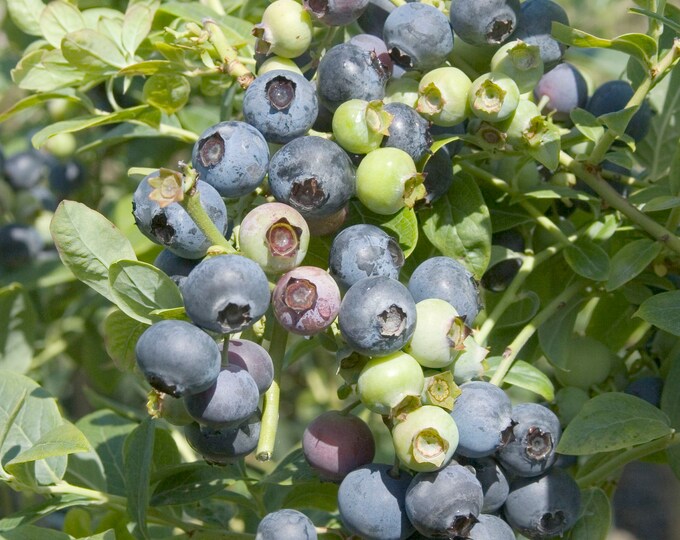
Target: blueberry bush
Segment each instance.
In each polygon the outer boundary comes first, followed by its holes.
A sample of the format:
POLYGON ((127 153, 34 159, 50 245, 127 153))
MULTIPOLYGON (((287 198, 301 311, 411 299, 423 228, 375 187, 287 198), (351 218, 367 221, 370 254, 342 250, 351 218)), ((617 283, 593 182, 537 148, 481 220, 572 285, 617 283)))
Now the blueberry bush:
POLYGON ((601 18, 596 5, 568 0, 302 0, 51 0, 9 0, 1 5, 0 155, 0 539, 258 539, 605 539, 611 527, 611 499, 623 466, 638 459, 664 463, 680 478, 680 68, 680 8, 663 0, 608 4, 626 33, 601 18))

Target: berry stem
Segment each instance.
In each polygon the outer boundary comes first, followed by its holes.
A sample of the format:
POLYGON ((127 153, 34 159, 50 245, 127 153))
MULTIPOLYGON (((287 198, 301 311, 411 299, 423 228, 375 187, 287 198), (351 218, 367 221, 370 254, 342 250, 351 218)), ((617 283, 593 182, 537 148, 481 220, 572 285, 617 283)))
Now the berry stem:
POLYGON ((490 382, 498 386, 502 384, 504 378, 510 369, 518 354, 542 324, 544 324, 551 316, 565 305, 574 295, 580 291, 583 286, 583 282, 577 281, 565 289, 561 294, 556 297, 525 326, 522 330, 508 346, 503 354, 503 358, 497 370, 493 376, 490 382))
POLYGON ((256 458, 260 461, 266 461, 271 460, 274 448, 279 416, 280 392, 280 384, 282 368, 287 343, 288 333, 273 316, 268 319, 268 324, 272 325, 272 333, 269 348, 269 353, 272 359, 274 368, 274 376, 272 384, 265 394, 260 435, 256 452, 256 458))
POLYGON ((221 70, 226 73, 236 78, 240 86, 245 89, 253 82, 255 76, 238 58, 237 50, 229 44, 224 34, 217 23, 213 20, 208 18, 203 20, 204 29, 209 33, 208 39, 217 52, 222 62, 221 70))

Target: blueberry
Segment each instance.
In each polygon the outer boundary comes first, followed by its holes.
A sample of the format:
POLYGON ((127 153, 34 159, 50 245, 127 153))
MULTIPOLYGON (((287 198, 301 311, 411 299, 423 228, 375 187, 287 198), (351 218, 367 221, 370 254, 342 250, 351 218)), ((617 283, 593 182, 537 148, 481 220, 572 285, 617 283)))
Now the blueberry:
POLYGON ((550 71, 542 76, 534 90, 534 96, 537 102, 544 97, 548 98, 545 112, 554 112, 553 119, 563 121, 569 119, 570 112, 577 108, 584 108, 588 100, 588 90, 586 81, 578 69, 571 64, 565 62, 559 64, 550 71))
POLYGON ((340 308, 338 319, 339 327, 343 337, 354 351, 370 356, 383 356, 399 350, 409 341, 415 329, 416 319, 416 307, 413 298, 406 287, 396 280, 383 276, 375 276, 363 279, 352 285, 343 298, 340 308))
POLYGON ((384 25, 386 19, 390 12, 396 9, 396 5, 389 0, 369 0, 368 5, 363 14, 357 20, 358 26, 366 33, 382 38, 384 25))
POLYGON ((318 21, 329 26, 341 26, 349 24, 353 22, 359 18, 368 6, 369 0, 303 0, 303 5, 313 18, 318 21))
MULTIPOLYGON (((184 258, 195 259, 204 257, 211 244, 210 240, 206 237, 186 211, 179 203, 175 202, 163 207, 149 197, 154 189, 149 183, 150 179, 157 177, 160 173, 156 172, 142 179, 134 194, 133 201, 133 214, 139 230, 149 239, 163 246, 176 255, 184 258)), ((224 202, 217 191, 208 184, 199 180, 196 184, 200 198, 201 204, 218 229, 222 231, 227 227, 227 211, 224 202)))
POLYGON ((512 419, 515 424, 512 429, 514 438, 498 451, 498 459, 505 469, 519 476, 537 476, 545 472, 553 465, 556 458, 556 448, 561 436, 561 427, 558 417, 549 409, 539 404, 533 403, 521 403, 512 408, 512 419))
POLYGON ((516 28, 520 9, 519 0, 452 0, 450 7, 450 19, 454 32, 464 41, 473 45, 490 45, 502 43, 512 35, 516 28))
MULTIPOLYGON (((622 111, 634 94, 634 89, 627 81, 619 80, 613 80, 605 83, 596 89, 587 104, 586 110, 598 117, 602 115, 622 111)), ((631 137, 637 142, 640 142, 646 135, 649 130, 652 116, 651 106, 645 100, 636 113, 634 114, 624 132, 631 137)))
POLYGON ((373 52, 378 58, 390 75, 393 69, 393 62, 389 54, 387 46, 381 37, 367 33, 363 34, 358 34, 352 37, 348 42, 370 52, 373 52))
POLYGON ((200 263, 202 259, 188 259, 177 256, 167 249, 163 249, 156 258, 153 263, 154 266, 161 270, 170 277, 174 279, 181 277, 187 277, 192 270, 200 263))
POLYGON ((416 302, 429 298, 440 298, 450 303, 456 310, 460 316, 465 318, 466 324, 471 325, 479 312, 480 304, 478 286, 471 273, 461 264, 449 257, 437 256, 423 261, 413 272, 408 284, 408 288, 416 302))
POLYGON ((392 466, 383 464, 368 464, 351 472, 343 480, 338 491, 338 508, 343 525, 352 533, 365 540, 402 540, 407 538, 415 531, 405 512, 405 495, 412 479, 411 475, 402 471, 393 476, 392 466))
POLYGON ((261 424, 261 416, 258 410, 246 422, 235 428, 214 428, 206 426, 202 426, 195 422, 186 426, 184 432, 190 446, 203 457, 206 461, 217 464, 226 464, 231 463, 251 453, 256 449, 259 439, 261 424))
POLYGON ((50 212, 55 212, 59 203, 56 196, 54 194, 49 188, 39 184, 29 190, 30 195, 35 201, 39 202, 42 208, 50 212))
POLYGON ((255 540, 316 540, 318 537, 313 522, 304 514, 296 510, 290 509, 283 509, 269 513, 262 519, 258 525, 256 533, 255 540))
POLYGON ((474 524, 468 535, 468 540, 515 540, 515 535, 512 529, 504 520, 497 516, 489 514, 479 514, 477 523, 474 524))
POLYGON ((36 259, 43 247, 43 240, 39 233, 34 227, 30 226, 13 223, 0 227, 0 267, 9 270, 14 270, 26 265, 36 259))
POLYGON ((310 230, 310 235, 314 237, 319 237, 329 235, 338 231, 343 225, 347 219, 349 212, 348 206, 345 206, 333 214, 316 218, 312 217, 305 218, 306 221, 310 230))
POLYGON ((556 66, 560 61, 567 47, 551 36, 553 21, 569 26, 569 19, 564 9, 558 4, 550 0, 528 0, 522 3, 516 31, 513 37, 530 45, 535 45, 539 47, 546 72, 556 66))
POLYGON ((5 159, 3 171, 5 179, 14 190, 27 190, 35 186, 49 174, 49 168, 47 158, 36 150, 29 150, 17 153, 5 159))
MULTIPOLYGON (((502 261, 488 268, 482 277, 481 284, 485 289, 495 292, 501 292, 505 290, 516 276, 522 263, 521 259, 517 258, 510 258, 502 261)), ((524 239, 520 232, 514 229, 502 231, 492 234, 492 244, 504 247, 515 252, 523 253, 525 248, 524 239)))
POLYGON ((413 107, 400 103, 389 103, 384 106, 384 110, 393 116, 392 120, 388 128, 388 136, 382 141, 382 146, 398 148, 409 154, 416 164, 429 153, 429 149, 433 141, 429 129, 429 124, 413 107))
POLYGON ((84 185, 85 179, 85 171, 81 163, 71 160, 64 163, 56 162, 50 168, 48 179, 50 188, 55 194, 62 198, 71 194, 79 189, 84 185))
POLYGON ((447 17, 438 9, 431 5, 415 2, 401 5, 391 12, 385 21, 383 31, 383 38, 395 63, 405 69, 409 70, 426 71, 437 67, 444 62, 453 49, 453 34, 447 17))
POLYGON ((135 351, 138 366, 151 386, 161 392, 177 397, 198 393, 210 387, 216 381, 220 368, 220 355, 217 345, 209 335, 190 323, 178 320, 164 320, 152 325, 143 332, 136 344, 135 351))
POLYGON ((307 461, 319 474, 323 480, 340 481, 353 470, 372 462, 375 454, 375 443, 373 435, 367 424, 357 416, 342 413, 338 411, 327 411, 314 419, 305 429, 302 440, 302 450, 307 461))
POLYGON ((476 458, 489 456, 506 444, 512 435, 512 406, 510 400, 503 390, 491 383, 479 381, 471 381, 460 386, 461 394, 457 397, 451 414, 459 429, 459 444, 456 452, 462 456, 476 458))
POLYGON ((188 276, 183 289, 184 300, 187 315, 199 326, 220 333, 233 333, 253 325, 265 314, 270 302, 270 294, 268 280, 262 269, 254 261, 239 255, 220 255, 202 261, 188 276))
POLYGON ((661 377, 653 376, 643 376, 629 383, 624 390, 625 393, 636 396, 648 402, 656 407, 660 407, 661 398, 664 382, 661 377))
POLYGON ((193 147, 192 162, 201 179, 216 189, 223 197, 236 198, 249 194, 261 184, 265 176, 269 159, 269 148, 263 135, 252 126, 244 122, 234 121, 225 121, 217 124, 205 130, 193 147))
POLYGON ((428 537, 457 538, 466 538, 481 511, 483 500, 482 487, 473 473, 467 468, 455 462, 438 471, 421 473, 414 477, 406 492, 406 511, 411 522, 419 532, 428 537))
POLYGON ((481 483, 484 499, 482 509, 482 513, 490 513, 495 512, 503 506, 509 492, 509 483, 505 473, 496 460, 491 457, 471 459, 464 460, 463 463, 474 468, 476 478, 481 483))
POLYGON ((317 75, 317 84, 320 100, 330 111, 335 111, 340 104, 351 99, 363 99, 367 101, 379 100, 384 97, 385 87, 389 73, 376 54, 349 43, 343 43, 331 47, 320 60, 317 75))
POLYGON ((245 120, 259 131, 268 142, 283 144, 301 136, 311 128, 315 121, 318 113, 318 103, 314 85, 302 76, 290 71, 280 70, 274 70, 258 76, 245 92, 243 100, 243 112, 245 120))
POLYGON ((446 145, 433 154, 427 162, 423 170, 425 177, 423 184, 426 190, 426 194, 423 200, 417 204, 416 208, 429 206, 442 197, 447 194, 454 181, 452 158, 448 145, 446 145))
POLYGON ((308 336, 317 334, 330 326, 337 316, 341 301, 339 288, 331 276, 321 268, 309 266, 301 266, 286 273, 279 279, 272 295, 272 300, 275 316, 281 325, 287 330, 295 334, 308 336))
POLYGON ((335 236, 331 245, 329 256, 329 272, 338 283, 342 289, 346 290, 361 279, 374 276, 385 276, 396 280, 405 260, 404 255, 397 241, 377 226, 366 224, 356 224, 342 230, 335 236))
POLYGON ((269 188, 276 199, 293 207, 305 217, 319 217, 331 215, 343 208, 354 194, 356 185, 354 168, 347 154, 334 142, 317 136, 305 136, 294 140, 284 146, 275 153, 269 165, 269 188))
POLYGON ((581 495, 577 484, 569 474, 562 469, 554 468, 542 476, 527 478, 518 478, 512 482, 509 495, 504 507, 504 514, 509 524, 516 530, 531 539, 547 539, 556 536, 561 536, 574 525, 579 515, 581 495))
POLYGON ((258 388, 260 395, 264 394, 271 385, 274 375, 274 369, 272 360, 269 354, 263 347, 252 341, 241 339, 231 339, 228 344, 228 361, 229 365, 239 366, 246 370, 254 380, 258 388))
POLYGON ((592 386, 603 383, 609 375, 612 367, 612 354, 605 344, 589 336, 583 336, 575 335, 570 341, 570 345, 564 356, 562 366, 555 369, 555 378, 564 386, 572 386, 587 390, 592 386))

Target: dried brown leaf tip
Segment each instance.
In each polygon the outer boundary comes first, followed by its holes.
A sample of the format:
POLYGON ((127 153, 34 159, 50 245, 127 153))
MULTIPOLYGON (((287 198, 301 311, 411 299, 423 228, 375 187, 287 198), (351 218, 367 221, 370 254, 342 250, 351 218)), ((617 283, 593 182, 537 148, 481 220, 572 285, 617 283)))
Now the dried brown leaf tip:
POLYGON ((183 184, 183 177, 181 173, 168 169, 161 168, 157 177, 149 179, 149 184, 153 189, 149 196, 150 199, 157 202, 162 209, 173 203, 182 201, 184 197, 183 184))

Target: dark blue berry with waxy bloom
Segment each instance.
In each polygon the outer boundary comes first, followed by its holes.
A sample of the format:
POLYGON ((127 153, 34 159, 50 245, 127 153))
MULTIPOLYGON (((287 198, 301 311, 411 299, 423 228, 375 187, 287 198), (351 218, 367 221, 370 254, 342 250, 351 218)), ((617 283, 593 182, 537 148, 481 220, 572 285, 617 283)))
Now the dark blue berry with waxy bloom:
POLYGON ((556 66, 560 61, 567 47, 551 36, 553 21, 569 26, 569 19, 565 10, 557 3, 550 0, 528 0, 522 3, 516 31, 513 38, 531 45, 539 46, 541 58, 547 71, 556 66))
POLYGON ((271 385, 274 374, 273 362, 267 350, 253 341, 242 339, 230 339, 228 345, 228 361, 229 365, 239 366, 244 369, 251 375, 257 386, 260 394, 264 394, 271 385))
POLYGON ((496 45, 504 42, 512 35, 516 28, 520 9, 519 0, 452 0, 450 7, 450 21, 456 35, 467 43, 474 45, 496 45))
POLYGON ((313 523, 306 515, 299 511, 292 509, 283 509, 267 514, 260 522, 256 531, 255 540, 317 540, 318 536, 313 523))
POLYGON ((413 108, 406 104, 394 102, 384 105, 384 110, 393 117, 387 129, 389 134, 382 142, 382 146, 398 148, 409 154, 416 164, 427 155, 433 140, 429 130, 429 123, 413 108))
MULTIPOLYGON (((606 82, 596 89, 587 104, 586 109, 595 116, 618 112, 624 110, 628 102, 634 96, 634 90, 628 81, 618 80, 606 82)), ((638 110, 630 120, 626 128, 625 133, 631 137, 637 142, 641 141, 646 135, 649 130, 652 116, 651 106, 645 100, 638 110)))
POLYGON ((9 270, 14 270, 26 265, 35 259, 41 251, 44 243, 40 234, 34 227, 14 223, 0 227, 0 267, 9 270))
POLYGON ((29 150, 17 153, 5 158, 3 168, 4 178, 14 190, 28 190, 35 186, 49 174, 49 166, 48 161, 45 156, 36 150, 29 150))
POLYGON ((359 18, 368 6, 369 0, 303 0, 303 6, 312 17, 315 20, 329 26, 340 26, 350 24, 359 18))
POLYGON ((188 425, 184 428, 185 435, 190 446, 208 462, 216 464, 228 464, 248 455, 256 449, 260 433, 261 423, 261 415, 258 411, 242 424, 235 428, 215 428, 207 426, 202 426, 195 422, 188 425))

